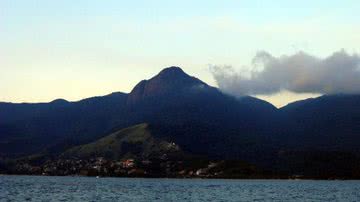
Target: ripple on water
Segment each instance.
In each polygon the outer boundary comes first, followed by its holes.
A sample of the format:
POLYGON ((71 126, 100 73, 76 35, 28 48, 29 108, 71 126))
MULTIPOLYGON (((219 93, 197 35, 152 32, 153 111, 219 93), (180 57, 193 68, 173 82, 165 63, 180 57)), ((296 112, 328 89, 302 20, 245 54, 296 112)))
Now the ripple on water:
POLYGON ((210 180, 188 179, 146 179, 112 178, 70 177, 23 176, 0 176, 0 201, 270 201, 359 201, 360 197, 360 181, 318 181, 306 180, 302 181, 282 180, 210 180))

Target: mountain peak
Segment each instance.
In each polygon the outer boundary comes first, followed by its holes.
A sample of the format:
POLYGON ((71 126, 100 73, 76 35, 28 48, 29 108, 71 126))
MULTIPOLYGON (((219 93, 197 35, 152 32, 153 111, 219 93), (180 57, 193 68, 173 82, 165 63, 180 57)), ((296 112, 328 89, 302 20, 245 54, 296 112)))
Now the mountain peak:
POLYGON ((208 85, 198 79, 187 74, 179 67, 175 66, 171 66, 166 68, 161 71, 155 76, 148 80, 144 80, 137 84, 131 92, 128 99, 132 102, 136 100, 140 100, 146 97, 157 95, 172 94, 180 91, 186 89, 196 86, 206 86, 208 85))
POLYGON ((50 102, 52 104, 67 104, 70 102, 64 99, 59 98, 61 99, 56 99, 50 102))
POLYGON ((164 68, 164 69, 160 71, 159 75, 168 74, 186 74, 180 67, 176 66, 169 66, 171 67, 164 68))
POLYGON ((165 68, 159 72, 156 76, 151 79, 152 80, 170 80, 186 79, 191 79, 192 77, 184 72, 180 67, 174 66, 169 67, 165 68))

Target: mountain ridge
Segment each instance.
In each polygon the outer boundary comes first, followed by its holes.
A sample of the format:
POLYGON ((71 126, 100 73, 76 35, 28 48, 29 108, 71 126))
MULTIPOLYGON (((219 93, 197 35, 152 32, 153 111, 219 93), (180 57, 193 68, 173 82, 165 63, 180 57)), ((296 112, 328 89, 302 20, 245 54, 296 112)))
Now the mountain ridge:
MULTIPOLYGON (((91 143, 96 141, 122 129, 146 122, 151 125, 153 138, 176 143, 186 153, 199 156, 205 156, 210 159, 243 160, 263 167, 272 168, 278 166, 282 168, 288 168, 291 163, 301 164, 305 162, 300 160, 306 156, 317 154, 342 156, 344 152, 348 159, 358 155, 360 144, 360 95, 326 95, 316 98, 296 102, 278 109, 268 102, 249 96, 237 98, 222 92, 218 89, 210 86, 198 79, 190 76, 177 67, 169 67, 150 79, 141 81, 129 94, 118 92, 107 95, 88 98, 73 102, 58 100, 48 103, 15 104, 11 103, 0 103, 0 158, 14 158, 41 153, 57 156, 70 148, 91 143)), ((317 159, 319 155, 312 158, 317 159)))

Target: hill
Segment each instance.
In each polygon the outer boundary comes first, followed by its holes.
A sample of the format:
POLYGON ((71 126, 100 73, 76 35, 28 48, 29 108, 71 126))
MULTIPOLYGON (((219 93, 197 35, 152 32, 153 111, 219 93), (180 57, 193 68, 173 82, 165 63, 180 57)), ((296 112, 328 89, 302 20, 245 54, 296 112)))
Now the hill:
POLYGON ((77 146, 68 150, 62 154, 62 158, 75 158, 86 159, 100 157, 104 157, 107 159, 117 160, 129 158, 140 159, 138 160, 160 158, 164 156, 181 158, 184 155, 179 146, 172 142, 168 142, 164 140, 159 140, 152 135, 149 125, 144 123, 117 131, 94 142, 88 144, 77 146))

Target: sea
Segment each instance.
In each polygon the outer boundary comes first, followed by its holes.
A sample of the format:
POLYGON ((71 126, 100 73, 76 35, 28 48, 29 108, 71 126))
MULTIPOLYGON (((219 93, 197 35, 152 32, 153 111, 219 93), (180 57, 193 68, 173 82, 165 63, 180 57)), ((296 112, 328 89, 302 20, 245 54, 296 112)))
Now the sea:
POLYGON ((248 201, 312 201, 360 201, 360 181, 352 180, 343 181, 329 180, 254 180, 208 179, 154 179, 132 178, 111 178, 79 177, 27 176, 12 176, 4 175, 0 177, 0 201, 127 201, 142 201, 146 202, 153 201, 163 201, 167 202, 172 201, 248 201))

